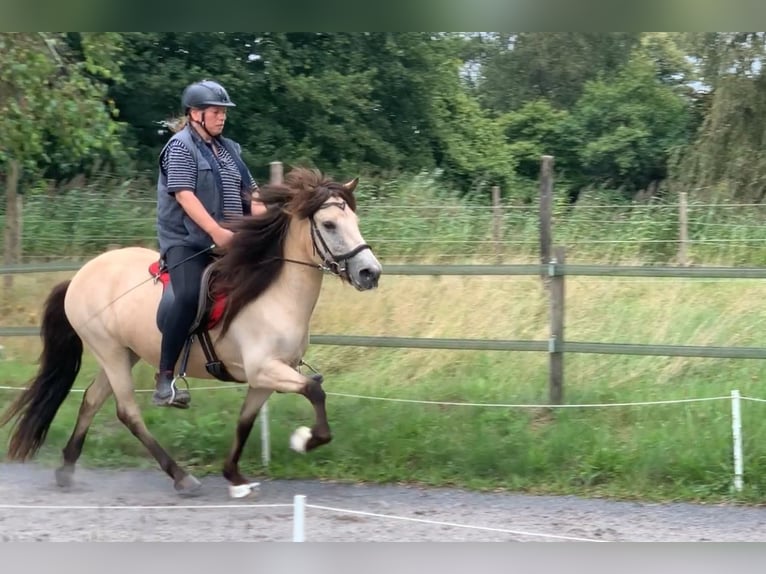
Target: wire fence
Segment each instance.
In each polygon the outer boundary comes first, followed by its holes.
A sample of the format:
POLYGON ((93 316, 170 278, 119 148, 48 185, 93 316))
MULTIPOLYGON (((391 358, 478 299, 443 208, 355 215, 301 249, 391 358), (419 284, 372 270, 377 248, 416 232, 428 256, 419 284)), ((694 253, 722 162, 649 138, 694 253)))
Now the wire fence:
MULTIPOLYGON (((467 524, 452 520, 447 521, 380 513, 319 504, 307 504, 305 495, 298 494, 293 497, 293 503, 242 504, 158 505, 90 505, 0 504, 0 510, 21 510, 32 512, 40 510, 83 511, 91 510, 104 511, 169 511, 192 510, 196 511, 215 510, 247 510, 293 508, 292 542, 303 542, 307 540, 306 525, 306 510, 376 519, 388 521, 417 523, 442 528, 446 527, 505 534, 526 539, 539 539, 586 542, 603 542, 604 540, 552 533, 536 532, 512 528, 467 524)), ((734 469, 733 486, 736 491, 742 491, 744 470, 742 448, 742 439, 741 400, 766 403, 766 399, 743 396, 736 389, 728 396, 721 396, 622 403, 552 405, 518 404, 464 403, 441 401, 427 401, 386 397, 357 395, 342 393, 326 393, 331 396, 361 400, 370 400, 446 406, 451 407, 468 406, 472 407, 533 409, 546 408, 585 408, 640 407, 685 404, 712 401, 731 401, 732 447, 734 469)), ((245 387, 242 385, 223 385, 215 387, 198 387, 194 390, 228 390, 245 387)), ((1 386, 0 390, 21 391, 21 387, 1 386)), ((83 392, 83 389, 76 389, 71 392, 83 392)))
MULTIPOLYGON (((766 206, 761 204, 657 201, 619 204, 583 201, 573 205, 559 203, 552 206, 551 218, 554 242, 567 247, 572 261, 624 261, 640 259, 650 262, 678 263, 708 261, 726 264, 766 264, 766 206)), ((365 238, 381 256, 396 262, 427 258, 454 261, 495 259, 509 262, 535 259, 540 243, 540 206, 535 203, 515 204, 507 200, 494 205, 465 202, 423 200, 406 203, 380 199, 360 203, 359 214, 365 238)), ((51 202, 48 197, 31 197, 25 200, 19 261, 62 260, 73 253, 89 257, 111 247, 133 245, 155 246, 156 241, 154 197, 121 197, 118 202, 102 193, 80 193, 51 202)))
MULTIPOLYGON (((582 409, 586 408, 599 409, 603 408, 660 406, 686 404, 716 401, 731 401, 733 472, 733 487, 738 492, 743 489, 744 461, 743 452, 743 439, 741 413, 741 401, 748 401, 766 403, 766 399, 744 396, 737 390, 732 390, 729 396, 719 396, 616 403, 562 404, 481 403, 409 399, 333 392, 325 392, 329 396, 349 399, 450 407, 471 407, 517 409, 582 409)), ((271 451, 268 408, 266 403, 260 414, 262 437, 262 462, 265 467, 269 465, 271 451)), ((247 385, 241 384, 212 386, 191 387, 195 391, 246 389, 247 385)), ((22 392, 26 387, 0 386, 0 390, 22 392)), ((85 389, 72 389, 72 393, 83 393, 85 389)), ((152 389, 140 389, 135 392, 152 392, 152 389)))

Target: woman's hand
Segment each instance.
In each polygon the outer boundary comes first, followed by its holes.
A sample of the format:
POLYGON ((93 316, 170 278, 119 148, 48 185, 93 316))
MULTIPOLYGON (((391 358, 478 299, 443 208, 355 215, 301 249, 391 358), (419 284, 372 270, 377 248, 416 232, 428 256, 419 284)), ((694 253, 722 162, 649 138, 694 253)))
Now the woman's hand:
POLYGON ((230 243, 234 233, 230 230, 220 226, 219 226, 210 234, 216 247, 222 248, 226 247, 230 243))
POLYGON ((220 226, 218 222, 209 214, 203 205, 196 196, 194 192, 190 190, 183 190, 175 193, 175 198, 190 218, 210 236, 216 247, 222 248, 227 246, 230 242, 233 235, 232 231, 220 226))

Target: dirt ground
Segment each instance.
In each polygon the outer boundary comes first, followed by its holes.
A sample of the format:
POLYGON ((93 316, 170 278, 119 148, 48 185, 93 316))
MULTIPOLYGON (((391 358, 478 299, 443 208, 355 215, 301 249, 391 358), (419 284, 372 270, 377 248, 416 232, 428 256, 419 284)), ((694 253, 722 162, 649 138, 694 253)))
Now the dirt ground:
POLYGON ((352 542, 371 541, 566 541, 571 539, 605 541, 766 541, 766 508, 680 504, 653 504, 564 497, 474 493, 455 489, 340 484, 315 481, 264 480, 254 496, 238 500, 229 499, 226 482, 220 477, 203 477, 201 495, 186 500, 175 495, 170 480, 159 470, 104 471, 78 468, 73 487, 65 491, 56 486, 52 469, 35 464, 0 464, 0 541, 291 541, 293 533, 293 496, 306 495, 305 540, 309 542, 342 541, 352 542), (341 510, 384 515, 388 517, 338 512, 341 510), (259 504, 284 504, 290 506, 258 508, 259 504), (40 508, 46 506, 82 506, 87 508, 40 508), (454 524, 484 528, 461 528, 454 524), (156 506, 161 508, 122 508, 156 506))

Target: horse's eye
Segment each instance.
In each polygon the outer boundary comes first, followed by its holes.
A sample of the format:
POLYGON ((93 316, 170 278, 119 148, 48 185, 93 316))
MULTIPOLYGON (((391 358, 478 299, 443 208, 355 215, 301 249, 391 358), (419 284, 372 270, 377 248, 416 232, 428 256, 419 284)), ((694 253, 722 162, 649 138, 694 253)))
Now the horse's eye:
POLYGON ((334 231, 337 227, 335 223, 331 221, 326 221, 322 223, 323 228, 328 231, 334 231))

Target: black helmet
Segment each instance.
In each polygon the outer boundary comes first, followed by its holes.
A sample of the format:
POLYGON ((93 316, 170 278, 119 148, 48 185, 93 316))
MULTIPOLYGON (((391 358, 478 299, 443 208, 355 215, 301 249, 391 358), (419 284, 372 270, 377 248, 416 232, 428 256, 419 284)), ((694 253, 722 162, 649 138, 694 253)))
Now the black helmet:
POLYGON ((186 111, 190 108, 203 108, 211 106, 235 107, 224 87, 216 82, 209 80, 193 83, 186 87, 182 96, 182 106, 186 111))

